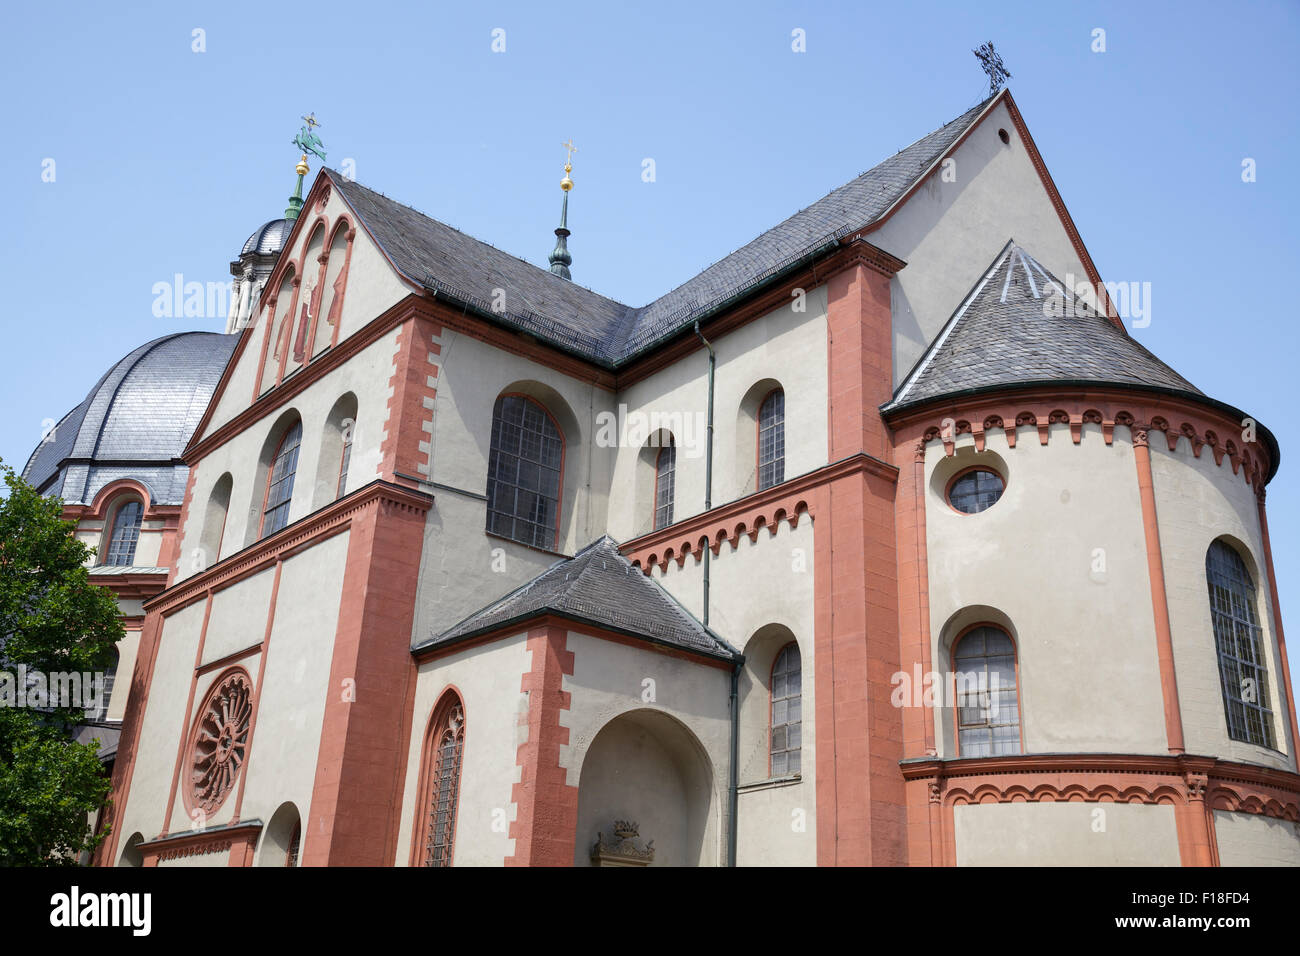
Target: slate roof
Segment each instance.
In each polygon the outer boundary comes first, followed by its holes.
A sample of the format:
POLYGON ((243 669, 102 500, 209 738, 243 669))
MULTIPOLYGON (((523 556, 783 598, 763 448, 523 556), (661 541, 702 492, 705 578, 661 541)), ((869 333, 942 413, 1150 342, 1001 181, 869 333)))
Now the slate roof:
POLYGON ((169 334, 138 347, 113 365, 78 406, 65 415, 34 450, 21 475, 41 493, 60 495, 68 503, 89 503, 103 486, 118 478, 132 477, 146 484, 155 504, 181 504, 188 470, 178 461, 201 417, 238 340, 238 336, 203 332, 169 334))
POLYGON ((257 229, 246 241, 241 250, 241 256, 251 253, 256 253, 260 255, 277 255, 281 251, 293 228, 294 221, 281 218, 269 221, 257 229))
POLYGON ((1040 383, 1065 383, 1136 386, 1203 397, 1197 388, 1103 316, 1086 305, 1013 240, 1005 246, 883 410, 887 413, 949 396, 1016 385, 1040 383))
POLYGON ((663 339, 690 327, 693 322, 751 291, 839 239, 876 221, 972 126, 990 102, 985 101, 782 222, 665 295, 640 308, 629 307, 555 275, 547 269, 510 255, 329 170, 332 182, 396 266, 411 281, 474 308, 493 321, 522 330, 594 362, 612 368, 627 363, 663 339), (504 313, 493 309, 495 289, 505 290, 504 313))
POLYGON ((548 613, 552 613, 638 636, 651 641, 730 661, 740 653, 707 628, 678 604, 659 584, 629 563, 618 551, 617 543, 606 535, 569 558, 559 562, 529 582, 414 649, 419 650, 451 643, 548 613))

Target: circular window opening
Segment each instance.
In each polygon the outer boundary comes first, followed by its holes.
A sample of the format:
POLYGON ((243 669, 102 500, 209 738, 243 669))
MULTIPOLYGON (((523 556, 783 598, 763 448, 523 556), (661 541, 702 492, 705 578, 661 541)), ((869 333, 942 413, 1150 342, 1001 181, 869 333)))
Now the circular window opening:
POLYGON ((1010 137, 1007 131, 1003 128, 998 130, 998 135, 1001 140, 1005 144, 1009 144, 1010 137))
POLYGON ((966 470, 955 476, 949 484, 946 497, 949 505, 955 510, 964 514, 976 514, 988 509, 1001 498, 1005 486, 1002 477, 996 472, 989 469, 976 467, 966 470))

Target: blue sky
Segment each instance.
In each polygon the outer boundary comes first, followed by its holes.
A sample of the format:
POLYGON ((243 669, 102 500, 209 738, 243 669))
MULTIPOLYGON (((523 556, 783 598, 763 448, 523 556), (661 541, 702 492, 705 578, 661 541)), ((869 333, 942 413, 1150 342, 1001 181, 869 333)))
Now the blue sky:
POLYGON ((1152 283, 1152 323, 1134 335, 1203 390, 1258 417, 1283 443, 1283 465, 1267 496, 1282 606, 1292 621, 1300 604, 1300 447, 1288 425, 1297 341, 1293 303, 1281 294, 1300 253, 1297 98, 1300 6, 1284 3, 924 4, 394 4, 366 3, 23 4, 8 10, 0 44, 6 136, 0 167, 8 237, 0 266, 5 294, 5 362, 0 384, 0 457, 20 468, 49 420, 75 406, 111 362, 142 342, 177 329, 222 329, 224 319, 155 318, 153 285, 181 273, 187 281, 225 282, 228 264, 254 227, 281 214, 293 183, 293 138, 304 112, 316 111, 333 166, 351 158, 359 180, 515 254, 544 264, 558 214, 563 139, 579 145, 571 219, 574 280, 627 303, 643 304, 983 98, 986 83, 970 49, 992 38, 1013 74, 1010 87, 1101 274, 1106 279, 1152 283), (644 158, 656 160, 656 182, 641 181, 644 158), (1241 181, 1244 158, 1256 160, 1256 182, 1241 181), (806 31, 806 53, 790 49, 795 28, 806 31), (505 53, 490 49, 496 28, 505 30, 505 53), (1106 52, 1091 50, 1096 28, 1105 30, 1106 52), (54 159, 54 182, 41 181, 46 159, 54 159))

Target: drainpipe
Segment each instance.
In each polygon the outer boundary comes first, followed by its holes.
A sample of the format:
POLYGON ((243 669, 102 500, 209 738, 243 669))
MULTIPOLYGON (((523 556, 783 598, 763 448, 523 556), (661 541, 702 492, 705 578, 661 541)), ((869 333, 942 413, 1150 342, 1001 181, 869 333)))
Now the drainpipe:
MULTIPOLYGON (((738 832, 738 738, 739 734, 738 683, 743 659, 733 663, 730 680, 729 714, 730 718, 730 766, 728 796, 727 866, 736 867, 738 832)), ((706 456, 706 484, 704 509, 707 513, 712 508, 712 477, 714 422, 714 396, 716 361, 715 351, 700 330, 699 322, 695 321, 694 330, 709 353, 706 456)), ((706 545, 704 555, 703 590, 703 622, 707 628, 709 621, 711 548, 706 545)))

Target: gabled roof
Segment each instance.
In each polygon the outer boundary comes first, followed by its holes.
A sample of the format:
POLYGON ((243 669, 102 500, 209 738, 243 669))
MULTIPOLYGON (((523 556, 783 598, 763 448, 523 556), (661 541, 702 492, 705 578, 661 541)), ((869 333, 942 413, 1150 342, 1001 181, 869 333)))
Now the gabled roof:
POLYGON ((740 654, 685 610, 659 584, 629 563, 612 539, 605 535, 571 557, 555 564, 536 578, 414 649, 418 651, 452 643, 526 621, 549 613, 644 638, 654 643, 671 646, 707 656, 731 660, 740 654))
POLYGON ((1005 246, 883 410, 887 413, 946 397, 1019 385, 1053 383, 1127 386, 1204 397, 1198 389, 1100 313, 1090 307, 1012 240, 1005 246))
POLYGON ((410 281, 477 310, 490 320, 531 333, 553 345, 609 368, 620 366, 700 319, 884 216, 973 125, 990 106, 991 97, 766 232, 665 295, 640 308, 629 307, 555 275, 548 270, 504 252, 329 170, 324 171, 393 264, 410 281), (504 311, 494 310, 498 289, 504 290, 504 311))

